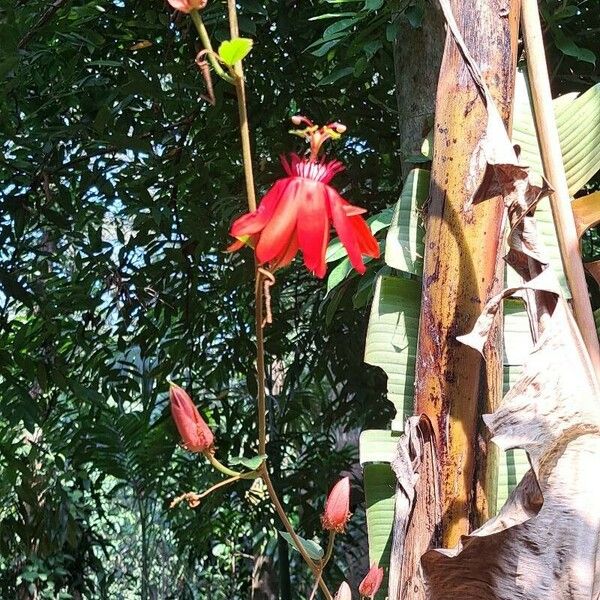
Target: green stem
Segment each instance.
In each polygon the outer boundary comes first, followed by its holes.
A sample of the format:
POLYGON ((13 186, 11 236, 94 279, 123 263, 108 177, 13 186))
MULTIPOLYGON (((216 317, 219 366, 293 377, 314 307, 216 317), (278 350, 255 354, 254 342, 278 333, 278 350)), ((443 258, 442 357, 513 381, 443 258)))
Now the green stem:
POLYGON ((313 573, 322 592, 327 600, 332 600, 332 596, 327 586, 321 577, 321 566, 315 563, 307 553, 286 514, 271 480, 265 463, 263 463, 259 469, 259 473, 267 488, 271 501, 274 506, 279 517, 284 527, 291 537, 296 547, 313 573))
MULTIPOLYGON (((238 61, 233 67, 235 78, 235 83, 238 106, 238 110, 242 148, 244 170, 246 186, 247 200, 250 213, 256 210, 256 200, 252 164, 252 160, 249 127, 246 104, 245 83, 242 62, 238 61)), ((239 38, 239 29, 238 25, 236 4, 235 0, 227 0, 229 24, 230 28, 230 36, 232 40, 239 38)), ((262 313, 261 320, 259 324, 262 323, 262 313)))
POLYGON ((224 465, 210 452, 206 452, 205 455, 208 459, 212 466, 227 476, 232 477, 240 478, 245 474, 230 469, 224 465))
POLYGON ((235 476, 230 477, 215 484, 205 491, 197 496, 198 500, 202 499, 218 489, 222 488, 235 482, 242 479, 252 479, 257 477, 258 473, 255 471, 250 471, 252 472, 241 473, 235 476))
POLYGON ((322 568, 323 570, 331 558, 333 552, 335 536, 336 536, 336 532, 332 530, 329 533, 328 543, 325 555, 322 561, 322 568))
POLYGON ((329 534, 327 547, 324 558, 321 561, 319 565, 319 574, 309 598, 309 600, 313 600, 314 597, 319 585, 322 580, 322 575, 325 568, 331 558, 333 551, 336 532, 332 530, 329 534))
POLYGON ((218 76, 230 84, 235 85, 235 79, 223 70, 217 59, 211 43, 210 38, 199 12, 195 9, 190 12, 190 15, 200 37, 203 46, 207 51, 208 58, 213 68, 218 76))
MULTIPOLYGON (((256 262, 255 275, 256 280, 255 289, 255 325, 257 345, 256 365, 257 373, 258 435, 259 454, 266 454, 266 403, 265 380, 265 358, 263 324, 263 277, 256 262)), ((242 149, 248 208, 251 213, 257 209, 254 183, 250 139, 243 69, 240 60, 234 66, 235 82, 242 149)), ((326 600, 332 600, 332 595, 320 575, 320 568, 307 553, 303 546, 286 514, 272 482, 265 461, 257 470, 267 488, 270 499, 284 527, 293 540, 298 550, 316 578, 326 600)), ((237 17, 236 0, 227 0, 230 34, 232 41, 240 36, 237 17)))

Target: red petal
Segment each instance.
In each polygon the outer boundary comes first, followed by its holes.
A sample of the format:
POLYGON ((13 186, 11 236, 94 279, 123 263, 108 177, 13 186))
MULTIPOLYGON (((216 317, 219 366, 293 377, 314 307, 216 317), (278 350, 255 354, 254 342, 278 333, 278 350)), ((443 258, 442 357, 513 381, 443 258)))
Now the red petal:
POLYGON ((272 261, 271 266, 273 270, 279 269, 288 266, 292 262, 296 255, 299 249, 297 236, 296 231, 294 231, 291 238, 287 249, 278 257, 272 261))
POLYGON ((345 213, 349 217, 363 214, 367 212, 366 209, 353 205, 345 201, 344 200, 342 205, 345 213))
POLYGON ((241 239, 237 239, 233 242, 227 247, 226 252, 234 252, 246 246, 250 246, 253 249, 256 245, 257 241, 259 238, 259 234, 254 234, 249 236, 245 236, 241 239))
POLYGON ((348 257, 352 265, 359 273, 364 274, 366 268, 362 260, 361 251, 355 229, 352 224, 352 219, 357 217, 348 217, 344 211, 343 200, 334 188, 328 187, 327 189, 330 209, 333 223, 340 240, 348 252, 348 257))
POLYGON ((281 194, 279 202, 268 223, 262 231, 260 238, 256 247, 256 255, 259 263, 269 262, 285 251, 289 245, 291 237, 295 229, 300 198, 301 191, 300 187, 302 180, 289 178, 281 181, 286 181, 286 187, 281 194))
POLYGON ((236 251, 239 250, 246 245, 243 241, 238 239, 233 242, 227 247, 226 252, 227 252, 231 253, 236 251))
POLYGON ((380 254, 379 244, 373 235, 368 225, 362 217, 359 216, 355 216, 350 219, 352 227, 356 235, 361 253, 373 258, 379 258, 380 254))
POLYGON ((289 178, 277 180, 275 183, 263 197, 257 210, 239 217, 231 226, 230 233, 233 237, 239 237, 260 232, 268 223, 272 217, 281 199, 281 197, 289 181, 289 178))
POLYGON ((329 239, 329 221, 327 209, 327 189, 325 185, 319 182, 304 181, 302 203, 298 210, 297 232, 299 245, 302 250, 306 267, 318 277, 323 278, 326 272, 325 252, 329 239))

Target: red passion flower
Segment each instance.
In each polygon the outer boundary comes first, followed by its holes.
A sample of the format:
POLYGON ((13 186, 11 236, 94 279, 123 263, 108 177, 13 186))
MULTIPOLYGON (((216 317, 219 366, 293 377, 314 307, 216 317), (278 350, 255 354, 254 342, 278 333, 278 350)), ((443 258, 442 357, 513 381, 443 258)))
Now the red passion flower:
POLYGON ((175 384, 171 384, 170 391, 170 400, 172 417, 182 439, 183 445, 186 449, 192 452, 212 452, 214 448, 214 436, 211 430, 203 419, 190 397, 185 390, 175 384))
POLYGON ((288 159, 281 157, 282 164, 287 176, 276 181, 263 198, 257 210, 239 217, 232 225, 230 234, 237 239, 227 250, 236 251, 246 244, 253 246, 259 264, 269 263, 272 270, 287 266, 301 249, 306 267, 318 277, 323 278, 326 272, 325 256, 332 223, 341 242, 345 247, 352 265, 361 275, 366 270, 362 256, 379 257, 379 246, 362 216, 366 209, 353 206, 328 184, 334 176, 345 168, 338 160, 326 161, 317 157, 324 140, 339 138, 346 128, 337 122, 319 128, 305 117, 296 116, 292 120, 297 125, 303 123, 308 126, 303 130, 292 132, 310 141, 311 149, 309 158, 302 158, 292 153, 288 159))

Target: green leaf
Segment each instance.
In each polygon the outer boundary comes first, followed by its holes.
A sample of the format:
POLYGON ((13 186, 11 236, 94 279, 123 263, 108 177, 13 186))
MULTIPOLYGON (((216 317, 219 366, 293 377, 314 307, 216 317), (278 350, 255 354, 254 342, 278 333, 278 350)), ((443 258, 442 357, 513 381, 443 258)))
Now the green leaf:
POLYGON ((338 39, 332 40, 334 41, 329 41, 321 45, 318 49, 310 53, 313 55, 319 57, 325 56, 330 50, 336 46, 343 40, 344 34, 339 34, 338 39))
POLYGON ((552 14, 552 20, 556 21, 557 20, 567 19, 579 14, 579 10, 577 6, 562 6, 552 14))
POLYGON ((360 435, 359 446, 359 461, 362 466, 368 463, 390 463, 394 458, 398 441, 402 434, 400 431, 384 430, 363 430, 360 435))
MULTIPOLYGON (((396 478, 389 464, 394 457, 398 440, 401 434, 388 430, 366 430, 361 433, 359 444, 360 454, 360 462, 363 468, 364 488, 365 492, 367 531, 369 543, 369 564, 376 563, 383 567, 387 575, 389 569, 394 519, 396 478)), ((387 582, 383 582, 382 589, 387 590, 387 582)), ((381 598, 386 597, 383 592, 381 598)))
POLYGON ((1 283, 5 294, 12 297, 30 307, 33 305, 33 297, 27 289, 14 274, 0 268, 0 285, 1 283))
MULTIPOLYGON (((313 541, 304 539, 298 535, 299 540, 307 554, 314 560, 320 560, 324 557, 324 552, 320 545, 313 541)), ((284 538, 291 547, 297 551, 299 551, 294 541, 289 533, 283 531, 279 531, 280 535, 284 538)))
MULTIPOLYGON (((600 169, 600 127, 596 124, 600 123, 600 82, 580 95, 570 94, 557 98, 553 101, 564 164, 570 193, 573 195, 583 188, 600 169)), ((515 91, 515 103, 512 141, 520 146, 522 161, 540 175, 543 173, 526 77, 523 73, 518 73, 515 91)))
POLYGON ((424 247, 424 231, 420 210, 427 197, 429 192, 430 172, 425 169, 412 169, 408 175, 396 206, 386 238, 385 253, 385 261, 389 266, 398 270, 417 275, 422 274, 424 247))
POLYGON ((334 291, 332 295, 327 297, 327 306, 325 314, 325 323, 328 328, 331 324, 334 316, 344 296, 345 292, 344 287, 340 287, 334 291))
POLYGON ((356 12, 351 12, 347 13, 328 13, 309 18, 308 21, 314 21, 334 18, 347 17, 351 17, 357 14, 356 12))
POLYGON ((405 416, 412 413, 415 366, 421 295, 421 286, 419 280, 385 275, 378 278, 368 326, 365 350, 365 362, 383 369, 387 375, 387 397, 396 407, 396 416, 392 424, 393 430, 403 430, 405 416))
MULTIPOLYGON (((600 90, 600 83, 580 95, 570 94, 558 98, 553 101, 558 131, 569 190, 572 195, 584 187, 600 169, 600 90)), ((524 73, 518 73, 515 90, 515 101, 513 131, 513 142, 521 148, 521 161, 539 175, 543 173, 527 82, 524 73)), ((538 203, 535 214, 539 232, 546 248, 549 262, 560 281, 565 295, 570 297, 564 274, 548 197, 538 203)), ((514 272, 510 268, 507 272, 507 281, 510 285, 517 280, 514 272)))
POLYGON ((407 18, 411 26, 416 29, 422 26, 424 14, 424 5, 420 4, 408 6, 405 12, 407 18))
POLYGON ((259 468, 262 463, 267 459, 267 455, 258 455, 250 458, 241 457, 237 457, 230 459, 230 463, 233 467, 233 465, 241 465, 253 471, 259 468))
POLYGON ((345 67, 334 70, 329 76, 325 77, 319 81, 318 86, 323 86, 331 84, 353 73, 354 71, 354 67, 345 67))
POLYGON ((312 52, 313 55, 318 56, 322 56, 327 53, 328 50, 336 45, 342 41, 346 36, 345 32, 341 32, 331 37, 326 41, 320 39, 306 47, 305 51, 311 50, 316 47, 317 49, 312 52))
POLYGON ((323 34, 323 41, 326 41, 330 39, 334 36, 343 32, 357 24, 362 18, 356 17, 347 18, 341 19, 326 28, 323 34))
POLYGON ((556 47, 564 54, 575 58, 580 61, 591 63, 595 66, 597 56, 591 51, 581 47, 575 43, 573 39, 567 37, 562 30, 557 27, 552 27, 551 30, 556 47))
POLYGON ((228 40, 221 43, 218 50, 218 53, 220 57, 226 65, 232 66, 247 56, 251 50, 253 45, 253 40, 248 38, 237 38, 233 40, 228 40))
POLYGON ((99 392, 95 389, 81 384, 75 379, 69 379, 69 385, 76 397, 87 402, 101 406, 106 402, 106 398, 99 392))
MULTIPOLYGON (((517 449, 504 452, 498 463, 497 493, 496 497, 497 505, 497 509, 500 509, 506 501, 508 497, 525 474, 530 468, 530 464, 526 452, 521 449, 517 449)), ((503 371, 503 388, 505 393, 514 385, 521 376, 522 372, 521 366, 511 366, 505 365, 503 371)))
POLYGON ((367 59, 371 59, 383 46, 382 42, 378 40, 372 40, 363 44, 361 48, 366 55, 367 59))
MULTIPOLYGON (((533 348, 529 320, 523 302, 515 299, 508 299, 504 302, 503 359, 503 394, 507 393, 510 388, 515 384, 522 374, 522 365, 533 348)), ((526 453, 520 449, 506 451, 499 459, 498 466, 497 491, 497 508, 501 507, 516 486, 530 467, 526 453)))
POLYGON ((333 268, 329 274, 327 281, 327 295, 336 287, 346 279, 353 272, 352 266, 348 258, 344 258, 340 263, 333 268))
POLYGON ((367 520, 367 531, 369 542, 369 563, 375 563, 384 567, 386 574, 389 570, 390 560, 394 519, 395 498, 396 478, 389 464, 367 464, 363 469, 367 520))
POLYGON ((393 42, 398 34, 399 29, 398 24, 395 20, 386 26, 386 40, 389 42, 393 42))
POLYGON ((358 287, 352 298, 353 307, 356 309, 361 308, 368 304, 369 301, 372 297, 374 292, 375 284, 379 276, 385 274, 390 274, 391 269, 385 266, 378 270, 373 269, 368 271, 362 276, 359 279, 358 287))

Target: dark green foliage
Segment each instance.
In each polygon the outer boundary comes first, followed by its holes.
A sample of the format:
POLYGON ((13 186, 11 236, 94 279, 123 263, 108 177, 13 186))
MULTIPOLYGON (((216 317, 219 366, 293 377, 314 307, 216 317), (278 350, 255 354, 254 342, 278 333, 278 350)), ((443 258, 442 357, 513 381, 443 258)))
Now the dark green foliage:
MULTIPOLYGON (((188 490, 202 490, 219 479, 200 459, 176 448, 177 438, 167 413, 167 376, 188 387, 216 435, 220 458, 255 455, 252 317, 252 268, 250 254, 226 255, 228 223, 245 208, 234 95, 228 86, 215 78, 216 106, 207 104, 203 79, 193 63, 198 46, 190 21, 158 1, 5 3, 0 34, 2 173, 0 237, 0 390, 2 400, 0 470, 3 494, 0 503, 2 598, 31 587, 47 597, 140 597, 207 598, 247 596, 253 561, 239 557, 267 552, 277 560, 277 523, 260 490, 249 491, 250 483, 242 483, 205 501, 199 508, 167 510, 171 498, 188 490)), ((349 168, 338 180, 350 199, 375 211, 393 202, 399 179, 394 170, 395 127, 391 45, 383 39, 362 49, 363 40, 323 59, 306 49, 322 35, 324 23, 307 21, 323 11, 317 3, 245 2, 240 15, 241 34, 256 41, 246 63, 257 182, 263 192, 280 173, 278 153, 300 148, 287 132, 290 116, 300 111, 319 121, 334 119, 348 124, 350 136, 335 150, 349 168), (356 60, 357 53, 369 57, 355 76, 329 84, 340 60, 356 60)), ((386 423, 381 404, 382 379, 361 368, 365 312, 341 308, 328 329, 323 325, 323 288, 296 265, 280 275, 273 291, 276 324, 267 331, 268 364, 288 366, 281 391, 271 399, 269 461, 293 518, 307 538, 318 533, 323 498, 337 475, 356 460, 356 431, 367 422, 386 423)), ((211 3, 204 16, 215 45, 229 37, 222 4, 211 3)), ((293 555, 292 576, 302 582, 307 574, 293 555)))
MULTIPOLYGON (((174 495, 205 489, 219 478, 201 459, 176 447, 177 437, 167 412, 167 376, 188 388, 216 435, 219 458, 255 455, 251 255, 226 255, 229 222, 246 209, 233 90, 215 77, 216 106, 207 103, 204 81, 193 62, 199 47, 190 21, 157 0, 3 1, 0 7, 0 177, 0 597, 11 598, 35 590, 44 598, 248 598, 254 555, 267 553, 282 574, 285 558, 275 532, 281 528, 260 490, 245 481, 204 501, 198 509, 167 509, 174 495)), ((400 17, 419 27, 424 2, 293 0, 243 0, 239 23, 242 35, 255 41, 246 65, 257 184, 262 193, 281 172, 277 155, 300 147, 288 132, 290 115, 303 112, 319 123, 335 119, 348 125, 348 136, 334 150, 348 167, 335 181, 349 199, 375 213, 394 203, 400 188, 392 43, 400 17)), ((275 323, 266 333, 270 384, 283 363, 287 374, 269 400, 269 465, 292 518, 305 538, 319 537, 323 498, 341 471, 355 463, 359 428, 385 426, 389 416, 383 375, 362 364, 369 287, 353 279, 331 305, 322 283, 310 278, 297 263, 279 276, 273 292, 275 323), (361 291, 357 311, 352 296, 361 291)), ((352 564, 350 547, 363 538, 364 511, 354 505, 352 527, 337 551, 328 576, 335 585, 352 564)), ((581 0, 585 13, 564 17, 565 34, 582 47, 595 50, 587 24, 598 15, 581 0)), ((210 2, 204 18, 216 46, 229 37, 223 3, 210 2)), ((308 595, 307 572, 291 553, 292 590, 308 595)), ((561 84, 568 85, 570 57, 558 65, 561 84)), ((583 83, 597 79, 597 70, 586 64, 583 83)), ((381 264, 371 264, 367 283, 381 264)), ((352 504, 363 501, 356 486, 352 504)))

